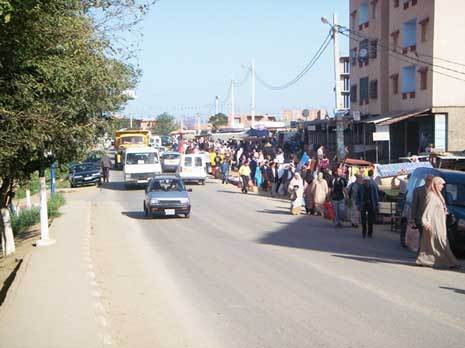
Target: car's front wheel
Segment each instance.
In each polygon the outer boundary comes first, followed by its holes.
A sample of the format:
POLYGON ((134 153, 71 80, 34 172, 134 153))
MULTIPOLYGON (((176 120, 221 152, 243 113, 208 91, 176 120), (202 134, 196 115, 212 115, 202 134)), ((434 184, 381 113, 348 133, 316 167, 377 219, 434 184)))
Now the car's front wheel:
POLYGON ((186 213, 185 216, 185 218, 190 218, 190 213, 186 213))

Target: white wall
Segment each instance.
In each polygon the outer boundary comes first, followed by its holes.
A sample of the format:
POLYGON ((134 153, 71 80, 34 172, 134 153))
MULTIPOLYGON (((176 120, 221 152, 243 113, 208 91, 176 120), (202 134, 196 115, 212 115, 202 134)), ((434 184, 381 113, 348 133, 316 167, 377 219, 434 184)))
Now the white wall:
MULTIPOLYGON (((465 25, 464 21, 465 7, 465 0, 435 0, 434 33, 434 56, 458 62, 465 64, 465 25)), ((437 107, 450 106, 465 106, 465 81, 459 81, 433 72, 433 106, 437 107)), ((435 59, 434 64, 448 67, 458 70, 465 71, 465 67, 454 65, 435 59)), ((440 69, 434 68, 432 70, 438 70, 465 80, 465 75, 462 75, 440 69)))

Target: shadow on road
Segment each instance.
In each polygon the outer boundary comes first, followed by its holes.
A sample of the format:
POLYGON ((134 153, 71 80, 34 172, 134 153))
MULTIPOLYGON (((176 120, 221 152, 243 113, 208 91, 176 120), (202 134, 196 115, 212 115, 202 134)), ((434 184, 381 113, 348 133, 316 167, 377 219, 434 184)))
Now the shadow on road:
POLYGON ((124 182, 110 182, 106 183, 102 183, 99 187, 99 188, 108 190, 123 191, 133 191, 144 190, 144 186, 135 186, 137 185, 126 187, 126 186, 124 182))
MULTIPOLYGON (((279 230, 268 233, 257 241, 259 243, 294 248, 320 251, 330 253, 336 257, 341 257, 354 260, 368 262, 380 262, 395 263, 409 265, 413 265, 415 260, 415 254, 405 249, 401 248, 399 244, 398 235, 383 231, 381 232, 379 226, 375 226, 374 235, 374 239, 363 239, 361 235, 361 230, 349 227, 341 228, 336 228, 328 221, 316 216, 301 216, 295 220, 286 222, 279 230)), ((276 214, 290 215, 285 210, 276 212, 276 214)), ((271 211, 271 215, 276 211, 271 211)))
POLYGON ((459 294, 465 295, 465 290, 461 289, 454 288, 441 286, 439 288, 452 291, 459 294))
POLYGON ((365 257, 348 256, 342 255, 331 255, 338 258, 360 261, 374 264, 381 263, 396 264, 401 265, 416 266, 415 259, 411 259, 410 261, 392 260, 387 258, 365 257))
POLYGON ((151 219, 148 217, 146 217, 144 212, 142 211, 129 211, 125 212, 121 212, 121 214, 133 219, 142 220, 151 219))
POLYGON ((277 215, 285 215, 289 216, 291 215, 289 211, 289 209, 285 210, 281 210, 263 209, 265 210, 257 211, 255 212, 260 213, 261 213, 277 215))
POLYGON ((152 216, 146 217, 144 212, 142 211, 127 211, 125 212, 121 212, 121 214, 128 217, 132 219, 141 220, 161 220, 178 219, 182 219, 184 218, 180 216, 182 215, 170 216, 166 216, 162 215, 153 217, 152 216))

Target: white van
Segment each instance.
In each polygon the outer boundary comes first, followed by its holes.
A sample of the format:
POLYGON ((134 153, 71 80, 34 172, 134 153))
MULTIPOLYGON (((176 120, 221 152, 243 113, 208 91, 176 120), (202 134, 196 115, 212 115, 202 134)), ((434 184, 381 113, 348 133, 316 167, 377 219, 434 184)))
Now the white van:
POLYGON ((158 151, 156 149, 149 147, 142 147, 138 148, 129 148, 124 153, 124 170, 123 168, 124 179, 126 186, 141 184, 146 184, 151 177, 162 172, 158 151))
POLYGON ((204 185, 207 177, 206 160, 204 154, 186 154, 181 156, 181 162, 178 168, 177 173, 180 175, 184 182, 193 182, 195 181, 203 185, 204 185))
POLYGON ((151 135, 149 139, 149 142, 150 146, 155 147, 163 146, 162 145, 161 137, 157 135, 151 135))

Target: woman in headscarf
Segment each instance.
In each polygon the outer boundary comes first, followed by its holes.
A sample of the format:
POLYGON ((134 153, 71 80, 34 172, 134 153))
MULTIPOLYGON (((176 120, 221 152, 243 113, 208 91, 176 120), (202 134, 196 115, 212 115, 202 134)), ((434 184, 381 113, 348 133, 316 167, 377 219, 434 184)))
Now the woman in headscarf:
POLYGON ((291 215, 300 215, 302 206, 303 203, 304 185, 303 181, 299 172, 296 172, 292 179, 289 183, 289 191, 291 203, 291 215))
POLYGON ((425 209, 422 217, 423 233, 421 240, 419 255, 416 261, 417 265, 439 268, 458 268, 460 265, 450 249, 449 243, 447 236, 446 217, 448 213, 446 203, 442 191, 446 182, 440 177, 434 177, 432 183, 427 192, 425 209))
POLYGON ((314 205, 315 212, 323 215, 323 206, 327 199, 329 191, 328 184, 324 177, 322 172, 319 172, 317 177, 312 183, 312 194, 314 202, 313 207, 314 205))
POLYGON ((360 222, 360 211, 359 211, 356 203, 357 199, 357 196, 359 188, 362 184, 362 178, 360 174, 355 174, 355 181, 351 183, 348 187, 348 191, 350 202, 349 200, 350 210, 350 215, 352 226, 352 227, 357 228, 360 222))

